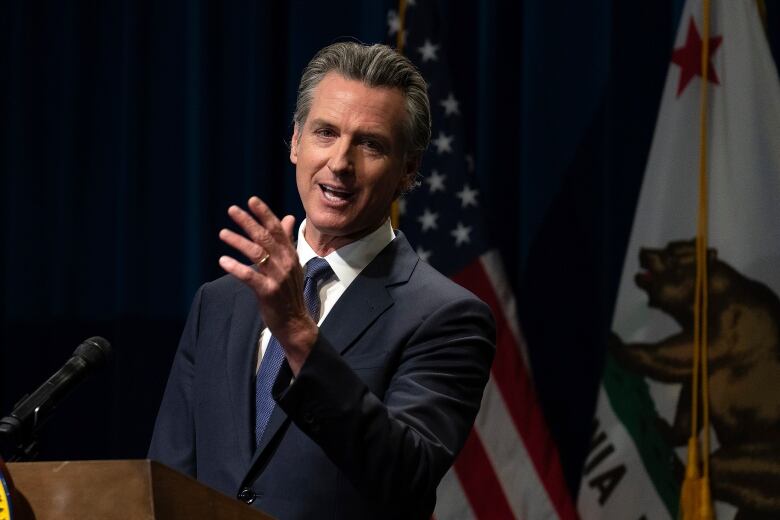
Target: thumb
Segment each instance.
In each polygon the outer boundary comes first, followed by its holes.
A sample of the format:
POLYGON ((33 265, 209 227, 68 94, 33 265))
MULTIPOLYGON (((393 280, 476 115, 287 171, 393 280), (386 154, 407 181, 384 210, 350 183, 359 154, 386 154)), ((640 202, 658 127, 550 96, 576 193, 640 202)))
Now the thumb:
POLYGON ((286 215, 281 221, 281 225, 283 229, 285 234, 288 238, 292 239, 296 220, 294 216, 290 215, 286 215))

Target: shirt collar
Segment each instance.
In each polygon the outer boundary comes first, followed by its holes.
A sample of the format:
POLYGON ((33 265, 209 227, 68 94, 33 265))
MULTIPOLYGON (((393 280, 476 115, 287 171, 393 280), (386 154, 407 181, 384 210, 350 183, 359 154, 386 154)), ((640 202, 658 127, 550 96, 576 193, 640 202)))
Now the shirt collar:
MULTIPOLYGON (((373 232, 332 252, 325 257, 340 283, 346 288, 375 257, 383 249, 396 237, 389 219, 373 232)), ((301 265, 305 267, 309 260, 317 255, 306 241, 304 235, 306 220, 304 219, 299 227, 297 245, 297 251, 301 265)))

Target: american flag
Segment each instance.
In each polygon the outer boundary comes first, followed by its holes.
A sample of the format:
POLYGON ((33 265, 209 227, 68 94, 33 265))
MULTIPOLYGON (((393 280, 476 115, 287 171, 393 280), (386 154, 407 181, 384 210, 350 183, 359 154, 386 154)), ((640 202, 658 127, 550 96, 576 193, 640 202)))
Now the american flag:
POLYGON ((459 92, 458 85, 453 84, 450 64, 458 62, 448 59, 442 28, 446 22, 437 11, 437 1, 406 0, 405 4, 387 14, 389 37, 397 37, 402 30, 403 51, 416 65, 428 82, 433 121, 431 146, 423 160, 421 185, 399 203, 401 227, 421 258, 477 295, 491 307, 497 323, 497 353, 475 425, 460 455, 438 489, 435 517, 441 520, 468 518, 485 519, 572 519, 577 517, 564 481, 556 448, 552 442, 536 399, 515 311, 515 300, 506 279, 499 255, 488 243, 483 222, 485 209, 478 189, 474 153, 476 140, 467 135, 465 122, 475 108, 459 92))

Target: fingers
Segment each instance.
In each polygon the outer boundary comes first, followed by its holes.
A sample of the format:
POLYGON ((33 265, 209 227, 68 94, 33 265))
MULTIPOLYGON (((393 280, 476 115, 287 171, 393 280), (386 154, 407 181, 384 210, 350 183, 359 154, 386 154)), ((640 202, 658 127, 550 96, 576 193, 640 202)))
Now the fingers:
POLYGON ((286 237, 292 237, 294 232, 294 227, 296 220, 294 216, 290 215, 286 215, 281 222, 281 226, 286 237))
POLYGON ((231 218, 244 232, 250 240, 272 254, 277 247, 272 234, 263 226, 249 213, 237 206, 233 205, 228 210, 228 214, 231 218))
POLYGON ((251 213, 235 205, 228 208, 228 213, 232 220, 242 229, 246 236, 228 229, 222 229, 219 233, 220 239, 246 257, 252 264, 256 264, 257 268, 240 264, 230 257, 221 257, 219 262, 223 269, 251 285, 270 282, 268 278, 283 279, 293 266, 298 266, 297 253, 291 239, 296 218, 290 215, 286 216, 280 221, 262 200, 253 196, 248 203, 251 213), (241 269, 236 265, 242 265, 241 269))
POLYGON ((279 248, 291 246, 292 226, 285 227, 265 203, 259 197, 254 196, 249 199, 248 204, 251 214, 235 205, 231 206, 228 210, 228 214, 235 223, 240 226, 252 242, 260 246, 271 255, 275 254, 279 248))
POLYGON ((219 233, 219 237, 222 241, 240 252, 253 263, 259 263, 270 254, 263 247, 256 243, 239 234, 227 229, 222 229, 219 233))
POLYGON ((262 275, 261 275, 251 267, 243 264, 228 256, 223 256, 219 258, 219 265, 228 273, 234 276, 248 285, 252 287, 261 287, 264 282, 262 275))
POLYGON ((292 227, 289 233, 285 230, 282 224, 276 216, 270 209, 259 197, 253 196, 248 200, 248 206, 261 225, 270 233, 277 242, 284 243, 288 243, 292 234, 292 227))

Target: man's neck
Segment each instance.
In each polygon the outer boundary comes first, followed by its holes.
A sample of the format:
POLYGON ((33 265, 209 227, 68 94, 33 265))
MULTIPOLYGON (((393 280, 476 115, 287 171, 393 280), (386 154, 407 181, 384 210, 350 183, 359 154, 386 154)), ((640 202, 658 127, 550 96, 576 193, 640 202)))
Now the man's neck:
POLYGON ((339 235, 328 235, 319 233, 310 226, 308 220, 304 229, 303 236, 307 243, 318 256, 324 258, 329 254, 372 233, 385 223, 386 219, 381 221, 376 225, 351 235, 337 236, 339 235))

